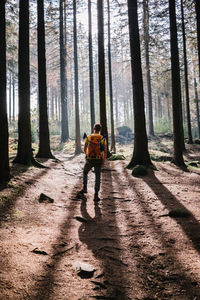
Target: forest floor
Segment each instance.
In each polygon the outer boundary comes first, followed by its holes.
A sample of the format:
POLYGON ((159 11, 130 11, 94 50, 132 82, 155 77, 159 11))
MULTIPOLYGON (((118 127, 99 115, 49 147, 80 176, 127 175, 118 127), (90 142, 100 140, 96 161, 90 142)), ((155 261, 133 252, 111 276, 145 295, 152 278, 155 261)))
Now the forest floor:
MULTIPOLYGON (((80 197, 79 192, 82 187, 82 171, 84 163, 84 154, 74 157, 70 151, 55 153, 59 161, 51 160, 42 162, 50 168, 40 169, 32 167, 26 168, 18 165, 12 166, 12 178, 7 188, 0 191, 0 300, 20 300, 25 299, 46 300, 129 299, 133 300, 168 299, 194 300, 200 299, 200 168, 191 168, 183 170, 168 162, 155 162, 156 170, 149 170, 148 175, 143 177, 133 177, 130 170, 125 169, 128 161, 108 161, 102 172, 102 184, 99 202, 93 202, 94 173, 89 174, 88 192, 85 197, 80 197), (181 209, 191 213, 189 217, 172 218, 167 215, 173 209, 181 209), (90 265, 96 270, 92 273, 77 273, 76 268, 79 263, 85 263, 90 265), (54 199, 54 203, 38 202, 41 192, 54 199)), ((191 160, 200 160, 200 146, 190 146, 189 155, 191 160)))

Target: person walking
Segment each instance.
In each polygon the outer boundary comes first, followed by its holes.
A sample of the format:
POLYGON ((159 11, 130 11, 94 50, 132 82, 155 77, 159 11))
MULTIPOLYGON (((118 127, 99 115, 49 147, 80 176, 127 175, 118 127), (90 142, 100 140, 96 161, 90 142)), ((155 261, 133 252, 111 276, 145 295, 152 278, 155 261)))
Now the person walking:
POLYGON ((93 133, 88 136, 85 141, 84 150, 86 156, 86 160, 83 171, 83 188, 80 193, 87 193, 87 188, 88 174, 91 169, 94 168, 95 178, 95 188, 94 201, 99 201, 100 199, 98 195, 100 189, 101 177, 101 172, 102 166, 104 166, 107 156, 107 149, 106 140, 100 133, 101 129, 101 125, 99 124, 95 124, 94 126, 93 133))

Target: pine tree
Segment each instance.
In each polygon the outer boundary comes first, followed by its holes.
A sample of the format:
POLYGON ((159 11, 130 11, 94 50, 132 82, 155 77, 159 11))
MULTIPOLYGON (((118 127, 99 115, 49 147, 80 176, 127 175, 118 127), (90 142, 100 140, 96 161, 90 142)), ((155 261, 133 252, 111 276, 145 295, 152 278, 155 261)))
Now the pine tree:
POLYGON ((39 149, 36 157, 45 158, 53 158, 50 148, 49 131, 48 123, 47 104, 47 94, 46 71, 46 59, 45 40, 45 36, 44 13, 44 0, 37 0, 37 7, 38 25, 37 30, 38 36, 37 40, 38 50, 38 88, 39 92, 38 97, 39 95, 39 149))
POLYGON ((2 0, 0 3, 0 31, 1 29, 0 38, 0 55, 1 59, 0 60, 0 134, 0 183, 6 182, 9 181, 10 174, 9 168, 8 145, 8 125, 7 114, 6 91, 6 35, 5 12, 5 2, 7 1, 2 0))
POLYGON ((19 45, 18 60, 19 64, 18 73, 18 84, 19 104, 18 127, 18 144, 17 155, 13 162, 18 163, 29 165, 33 162, 33 158, 31 138, 30 108, 30 75, 29 44, 29 0, 20 0, 19 5, 19 45))
POLYGON ((134 108, 134 149, 132 158, 130 162, 127 167, 131 168, 137 165, 144 165, 148 166, 151 165, 150 154, 149 156, 147 138, 145 117, 144 106, 144 98, 143 83, 141 63, 141 59, 140 44, 138 23, 137 0, 128 0, 128 7, 129 29, 130 41, 131 61, 132 77, 134 108))
POLYGON ((80 127, 79 108, 79 87, 78 82, 79 84, 78 73, 78 64, 77 45, 77 30, 76 11, 76 0, 73 0, 73 20, 74 38, 74 76, 75 94, 75 132, 76 136, 75 149, 75 154, 79 154, 82 152, 81 148, 80 131, 80 127))
POLYGON ((172 80, 172 95, 173 117, 173 124, 174 146, 174 153, 173 160, 176 165, 180 166, 184 166, 183 153, 182 141, 183 141, 182 119, 181 112, 181 94, 180 75, 179 58, 178 47, 177 30, 176 17, 175 0, 169 0, 169 6, 170 28, 170 36, 171 54, 171 58, 172 80))

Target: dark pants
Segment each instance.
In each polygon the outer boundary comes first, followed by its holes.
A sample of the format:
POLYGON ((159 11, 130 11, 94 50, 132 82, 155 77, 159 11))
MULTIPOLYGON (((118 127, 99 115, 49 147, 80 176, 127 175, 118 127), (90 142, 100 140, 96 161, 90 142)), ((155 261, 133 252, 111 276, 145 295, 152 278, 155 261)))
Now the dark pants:
POLYGON ((88 173, 94 166, 95 178, 95 193, 98 193, 100 189, 101 175, 102 160, 98 159, 87 159, 83 170, 83 184, 86 189, 87 187, 87 183, 88 173))

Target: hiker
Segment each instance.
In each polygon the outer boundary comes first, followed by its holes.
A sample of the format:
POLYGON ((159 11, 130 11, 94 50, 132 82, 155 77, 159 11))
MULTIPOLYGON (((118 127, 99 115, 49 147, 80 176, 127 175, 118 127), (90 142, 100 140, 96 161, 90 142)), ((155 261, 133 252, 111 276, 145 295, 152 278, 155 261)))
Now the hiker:
POLYGON ((100 189, 101 171, 102 166, 104 166, 107 155, 107 149, 106 140, 101 134, 100 136, 101 126, 100 124, 95 124, 94 127, 94 132, 86 138, 84 147, 84 151, 86 155, 86 162, 84 166, 83 173, 83 188, 80 193, 87 193, 87 181, 88 173, 94 166, 95 178, 95 190, 94 201, 99 201, 100 199, 98 195, 100 189))

